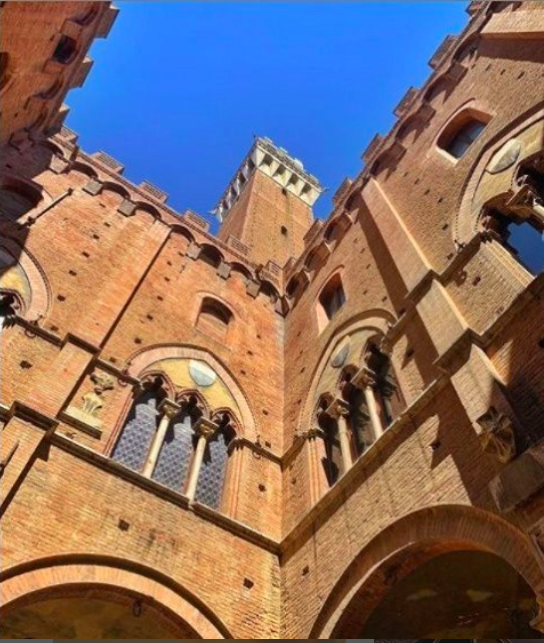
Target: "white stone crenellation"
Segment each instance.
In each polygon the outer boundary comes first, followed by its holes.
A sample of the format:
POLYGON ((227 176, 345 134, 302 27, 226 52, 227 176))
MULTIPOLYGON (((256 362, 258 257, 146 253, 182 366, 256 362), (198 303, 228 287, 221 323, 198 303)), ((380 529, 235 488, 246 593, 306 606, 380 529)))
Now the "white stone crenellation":
POLYGON ((296 196, 312 207, 322 193, 323 189, 317 178, 305 171, 303 164, 300 160, 293 157, 284 149, 275 145, 271 140, 265 137, 258 137, 223 194, 219 200, 213 212, 221 223, 238 199, 255 171, 260 171, 270 177, 290 193, 296 196))

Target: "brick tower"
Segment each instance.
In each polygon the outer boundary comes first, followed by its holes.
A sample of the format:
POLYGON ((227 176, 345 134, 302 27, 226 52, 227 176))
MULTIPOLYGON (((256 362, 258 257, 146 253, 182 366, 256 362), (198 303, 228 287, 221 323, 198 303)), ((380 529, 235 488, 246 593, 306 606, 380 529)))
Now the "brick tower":
POLYGON ((218 237, 224 241, 233 243, 237 240, 249 248, 249 258, 259 264, 267 264, 270 259, 282 267, 290 257, 298 257, 304 248, 304 237, 313 223, 312 207, 322 192, 319 181, 305 170, 301 161, 289 155, 287 151, 274 145, 268 138, 258 138, 240 166, 215 208, 222 225, 218 237))

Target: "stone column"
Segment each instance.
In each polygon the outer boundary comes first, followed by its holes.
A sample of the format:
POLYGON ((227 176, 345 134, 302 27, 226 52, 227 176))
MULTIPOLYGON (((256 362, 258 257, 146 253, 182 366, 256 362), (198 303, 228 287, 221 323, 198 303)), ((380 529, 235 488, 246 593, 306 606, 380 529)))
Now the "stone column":
POLYGON ((363 391, 371 424, 375 439, 378 440, 384 432, 384 430, 378 410, 376 402, 375 393, 374 389, 376 382, 375 374, 369 369, 364 367, 356 374, 353 380, 353 384, 358 387, 361 387, 363 391))
POLYGON ((153 472, 170 423, 177 415, 181 408, 178 404, 166 398, 160 405, 158 410, 162 415, 159 425, 154 437, 149 455, 143 470, 143 476, 151 477, 153 472))
POLYGON ((349 404, 343 400, 336 398, 326 411, 329 416, 337 421, 340 446, 345 470, 347 471, 353 465, 353 460, 351 446, 350 431, 347 419, 349 412, 349 404))
POLYGON ((195 433, 199 436, 192 464, 186 491, 186 495, 192 502, 195 497, 198 479, 199 474, 208 440, 213 436, 218 429, 218 425, 204 418, 199 419, 194 428, 195 433))

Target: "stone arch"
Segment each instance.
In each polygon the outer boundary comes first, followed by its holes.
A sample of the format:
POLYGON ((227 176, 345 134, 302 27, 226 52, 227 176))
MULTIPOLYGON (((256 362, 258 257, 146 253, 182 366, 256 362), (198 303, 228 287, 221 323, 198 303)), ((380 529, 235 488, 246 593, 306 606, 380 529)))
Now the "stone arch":
POLYGON ((366 622, 374 609, 390 589, 391 579, 399 580, 428 560, 441 554, 454 551, 477 551, 493 553, 506 562, 523 577, 536 594, 540 594, 544 588, 544 582, 540 565, 535 556, 530 538, 513 525, 495 514, 475 507, 456 505, 431 506, 408 514, 389 525, 362 548, 348 565, 328 595, 308 637, 312 639, 327 639, 339 636, 357 602, 357 626, 366 622))
MULTIPOLYGON (((28 281, 29 287, 29 291, 25 297, 25 293, 19 293, 20 298, 24 301, 24 313, 26 318, 32 320, 43 319, 47 316, 51 303, 51 288, 45 272, 39 263, 29 251, 20 246, 18 242, 8 237, 4 236, 0 244, 0 251, 7 256, 6 258, 10 257, 14 260, 10 265, 14 266, 19 265, 25 276, 28 281)), ((0 275, 5 271, 0 268, 0 275)))
POLYGON ((60 558, 39 560, 4 571, 1 576, 0 592, 3 620, 6 614, 20 606, 32 601, 45 593, 49 596, 56 594, 62 596, 63 592, 69 592, 75 588, 100 587, 107 591, 114 591, 140 597, 161 610, 173 620, 183 621, 190 629, 203 639, 229 639, 233 637, 219 617, 194 594, 164 574, 133 561, 114 558, 88 555, 68 555, 60 558))
POLYGON ((118 183, 111 181, 104 181, 103 184, 102 191, 110 191, 115 193, 125 199, 131 200, 131 196, 128 190, 122 185, 118 183))
POLYGON ((461 194, 459 207, 454 209, 456 213, 452 232, 454 241, 458 246, 468 243, 478 231, 484 203, 492 197, 493 186, 486 188, 483 180, 489 178, 488 168, 507 143, 516 138, 523 138, 524 134, 535 130, 534 140, 523 144, 520 150, 518 158, 514 158, 511 166, 491 177, 496 185, 496 195, 511 189, 515 177, 517 166, 529 156, 538 152, 544 148, 544 103, 542 102, 507 125, 491 139, 475 160, 471 169, 468 173, 463 192, 461 194), (481 194, 484 189, 488 194, 481 194))
POLYGON ((146 202, 142 201, 135 201, 135 215, 139 211, 150 215, 154 220, 158 220, 162 221, 162 217, 160 211, 154 206, 146 202))
POLYGON ((98 174, 94 167, 86 163, 79 161, 75 161, 71 166, 69 172, 78 172, 90 178, 94 179, 98 179, 98 174))
POLYGON ((214 370, 227 387, 239 408, 241 419, 241 428, 242 436, 252 441, 256 439, 257 434, 254 414, 251 408, 246 394, 238 381, 227 367, 222 362, 206 349, 190 345, 162 344, 137 351, 129 360, 129 374, 136 377, 155 363, 167 359, 193 359, 205 362, 214 370))
POLYGON ((371 309, 354 316, 338 328, 325 347, 322 353, 312 376, 311 384, 304 404, 300 412, 298 426, 303 427, 308 426, 311 419, 311 414, 315 407, 315 399, 321 378, 334 350, 346 337, 355 332, 366 328, 374 334, 378 333, 382 335, 386 333, 389 326, 395 322, 394 316, 389 312, 383 309, 371 309))

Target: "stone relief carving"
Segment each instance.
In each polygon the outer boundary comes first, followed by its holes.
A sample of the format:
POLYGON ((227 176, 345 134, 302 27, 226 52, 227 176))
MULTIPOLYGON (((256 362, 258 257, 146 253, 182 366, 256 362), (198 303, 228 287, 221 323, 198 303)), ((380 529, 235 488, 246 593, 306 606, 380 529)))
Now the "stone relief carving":
POLYGON ((514 426, 509 417, 502 413, 493 406, 488 410, 489 411, 476 420, 482 430, 479 436, 481 446, 484 452, 495 455, 501 462, 506 463, 512 460, 516 456, 515 435, 514 426))

